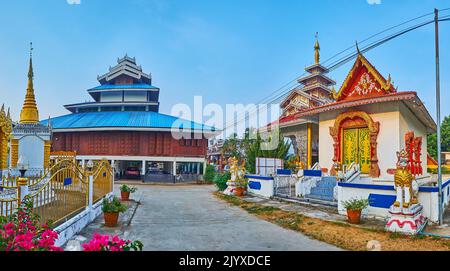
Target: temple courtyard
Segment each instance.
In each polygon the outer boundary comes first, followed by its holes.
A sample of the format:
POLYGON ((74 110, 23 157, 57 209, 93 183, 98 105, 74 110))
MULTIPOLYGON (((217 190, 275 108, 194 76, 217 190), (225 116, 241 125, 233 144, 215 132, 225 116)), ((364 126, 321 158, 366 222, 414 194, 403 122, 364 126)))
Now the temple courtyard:
MULTIPOLYGON (((144 245, 144 250, 166 250, 170 251, 179 250, 195 251, 200 250, 240 250, 244 251, 259 250, 315 250, 319 251, 332 250, 341 250, 337 247, 309 238, 301 233, 286 229, 258 218, 250 214, 238 207, 230 206, 230 204, 215 197, 213 193, 215 188, 209 185, 174 185, 170 186, 156 185, 138 185, 138 191, 132 195, 133 202, 128 202, 128 211, 120 216, 119 227, 115 228, 108 228, 103 226, 103 216, 99 217, 75 237, 83 243, 85 238, 90 239, 95 232, 100 233, 117 234, 128 239, 141 240, 144 245)), ((76 249, 76 241, 68 241, 66 248, 76 249)), ((115 186, 115 193, 119 194, 119 187, 115 186)))

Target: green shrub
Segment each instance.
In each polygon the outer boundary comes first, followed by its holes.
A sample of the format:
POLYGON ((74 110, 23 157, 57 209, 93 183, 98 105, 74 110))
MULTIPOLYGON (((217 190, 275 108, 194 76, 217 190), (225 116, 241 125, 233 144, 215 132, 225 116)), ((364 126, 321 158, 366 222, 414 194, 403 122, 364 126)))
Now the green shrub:
POLYGON ((137 191, 137 188, 135 187, 131 187, 125 184, 124 184, 120 187, 120 191, 122 192, 126 192, 133 193, 137 191))
POLYGON ((345 201, 343 202, 344 208, 348 210, 352 210, 356 211, 358 210, 362 210, 368 207, 369 205, 369 200, 367 199, 351 199, 347 201, 345 201))
POLYGON ((127 208, 126 205, 122 204, 118 198, 114 196, 111 200, 105 198, 102 203, 102 211, 105 213, 120 213, 125 212, 127 208))
POLYGON ((204 177, 204 181, 207 183, 211 183, 213 182, 216 175, 215 168, 213 165, 207 165, 205 171, 204 177))
POLYGON ((219 191, 223 191, 227 188, 227 184, 226 184, 231 178, 231 174, 228 172, 226 172, 222 174, 216 174, 214 178, 214 182, 219 191))

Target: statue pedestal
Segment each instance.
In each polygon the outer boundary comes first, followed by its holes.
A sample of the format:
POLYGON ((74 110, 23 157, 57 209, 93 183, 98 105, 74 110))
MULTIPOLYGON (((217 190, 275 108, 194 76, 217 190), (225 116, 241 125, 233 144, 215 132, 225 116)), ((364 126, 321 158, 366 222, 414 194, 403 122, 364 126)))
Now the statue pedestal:
POLYGON ((235 193, 236 187, 237 187, 235 182, 230 180, 230 181, 227 182, 227 187, 224 192, 225 195, 235 195, 235 193))
POLYGON ((415 204, 407 208, 391 206, 389 212, 391 216, 386 225, 386 230, 393 232, 397 232, 407 234, 414 235, 422 231, 425 226, 427 222, 427 218, 423 214, 423 208, 421 204, 415 204))

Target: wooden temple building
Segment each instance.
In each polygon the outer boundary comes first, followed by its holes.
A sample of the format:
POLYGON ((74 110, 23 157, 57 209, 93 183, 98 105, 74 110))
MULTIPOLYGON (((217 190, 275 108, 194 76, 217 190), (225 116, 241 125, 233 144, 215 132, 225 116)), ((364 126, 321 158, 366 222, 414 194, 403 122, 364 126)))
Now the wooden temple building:
POLYGON ((137 65, 135 59, 126 56, 117 60, 117 65, 109 69, 108 73, 97 77, 100 85, 87 91, 94 100, 86 103, 70 104, 64 107, 72 113, 41 122, 46 125, 49 120, 53 130, 52 151, 57 152, 65 151, 76 152, 77 158, 84 163, 88 160, 99 160, 105 158, 111 161, 115 166, 117 172, 126 178, 127 172, 139 170, 141 176, 150 181, 155 180, 172 180, 174 176, 180 174, 202 175, 206 158, 209 137, 217 134, 216 128, 206 126, 202 124, 159 113, 159 95, 160 89, 152 85, 152 78, 150 74, 144 73, 141 67, 137 65))

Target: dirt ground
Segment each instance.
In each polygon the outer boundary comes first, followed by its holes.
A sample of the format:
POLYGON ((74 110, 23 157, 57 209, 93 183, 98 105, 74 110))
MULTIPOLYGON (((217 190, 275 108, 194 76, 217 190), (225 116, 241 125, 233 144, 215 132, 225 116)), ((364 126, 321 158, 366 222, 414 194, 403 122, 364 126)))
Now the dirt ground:
POLYGON ((275 207, 265 206, 255 203, 250 203, 236 197, 224 195, 216 191, 215 196, 228 202, 233 205, 238 206, 250 213, 260 218, 285 228, 301 232, 309 237, 349 250, 363 251, 367 249, 368 241, 375 240, 379 242, 383 251, 450 251, 450 240, 441 238, 421 236, 407 236, 400 234, 387 232, 383 230, 379 230, 352 226, 346 223, 329 221, 304 216, 295 212, 285 211, 275 207))

